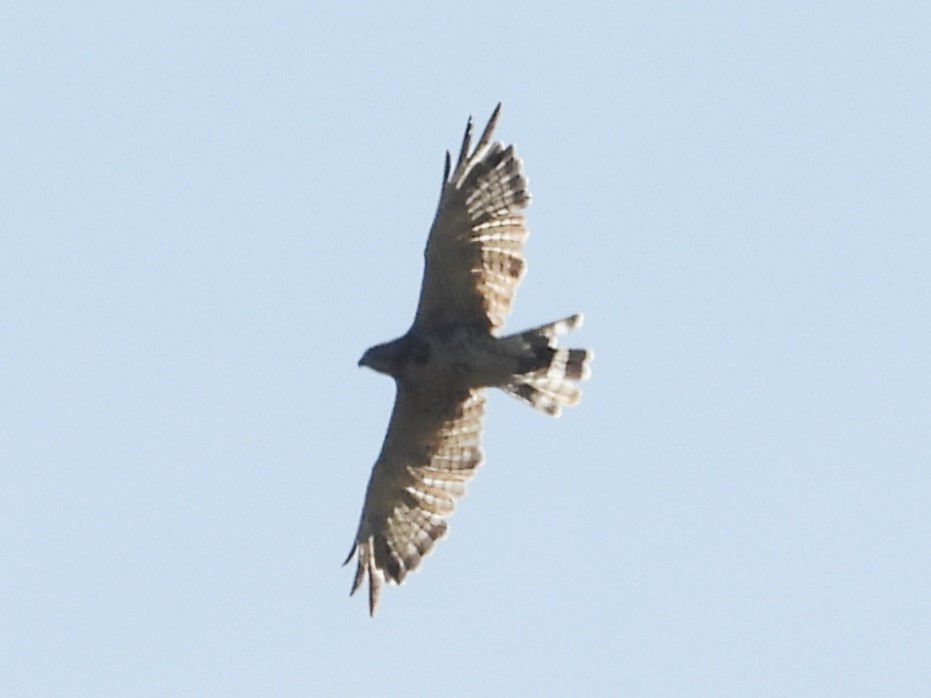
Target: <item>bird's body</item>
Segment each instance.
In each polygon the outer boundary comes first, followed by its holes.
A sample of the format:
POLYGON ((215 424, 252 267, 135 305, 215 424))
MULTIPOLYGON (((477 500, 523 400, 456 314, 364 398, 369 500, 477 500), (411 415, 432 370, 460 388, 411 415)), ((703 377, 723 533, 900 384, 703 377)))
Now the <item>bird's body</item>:
POLYGON ((486 387, 496 387, 546 413, 558 417, 562 407, 577 403, 581 393, 576 382, 587 378, 591 351, 556 347, 556 338, 581 324, 579 315, 504 337, 497 336, 525 270, 522 249, 527 233, 522 212, 530 199, 520 160, 512 147, 490 141, 500 110, 499 104, 472 153, 470 120, 454 172, 447 154, 443 191, 425 252, 425 272, 418 309, 410 330, 401 338, 369 348, 359 363, 394 378, 397 390, 395 404, 380 455, 372 471, 356 539, 347 561, 358 554, 353 594, 368 574, 371 614, 375 612, 382 580, 400 584, 447 531, 446 519, 482 460, 481 433, 486 387))
POLYGON ((548 367, 553 356, 548 344, 533 345, 516 337, 497 338, 484 330, 466 326, 450 326, 427 332, 413 331, 394 341, 370 348, 359 364, 415 385, 432 386, 441 385, 453 390, 463 390, 486 387, 502 387, 512 382, 516 374, 525 374, 548 367))

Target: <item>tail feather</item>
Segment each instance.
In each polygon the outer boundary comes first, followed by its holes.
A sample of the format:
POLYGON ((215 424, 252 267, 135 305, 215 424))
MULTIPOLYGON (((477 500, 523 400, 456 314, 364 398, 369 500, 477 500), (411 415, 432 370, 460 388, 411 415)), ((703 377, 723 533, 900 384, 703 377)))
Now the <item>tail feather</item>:
POLYGON ((559 416, 562 408, 578 404, 582 391, 575 382, 586 380, 590 374, 590 364, 595 354, 590 350, 557 348, 557 338, 580 326, 582 322, 582 315, 575 315, 570 317, 516 334, 501 338, 502 345, 509 354, 518 360, 520 371, 500 387, 507 393, 519 400, 553 416, 559 416))

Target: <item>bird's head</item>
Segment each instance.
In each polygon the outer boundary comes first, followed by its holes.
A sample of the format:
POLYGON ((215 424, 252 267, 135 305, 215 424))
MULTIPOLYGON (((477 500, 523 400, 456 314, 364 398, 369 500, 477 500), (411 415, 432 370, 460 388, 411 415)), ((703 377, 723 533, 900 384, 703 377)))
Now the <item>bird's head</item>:
POLYGON ((404 372, 405 367, 411 362, 421 363, 428 359, 429 351, 425 343, 407 335, 399 339, 386 343, 373 346, 366 351, 358 362, 359 367, 364 366, 396 378, 404 372))
POLYGON ((372 369, 378 372, 393 376, 397 375, 400 367, 401 359, 403 353, 400 346, 397 341, 376 345, 366 350, 358 363, 360 367, 364 366, 372 369))

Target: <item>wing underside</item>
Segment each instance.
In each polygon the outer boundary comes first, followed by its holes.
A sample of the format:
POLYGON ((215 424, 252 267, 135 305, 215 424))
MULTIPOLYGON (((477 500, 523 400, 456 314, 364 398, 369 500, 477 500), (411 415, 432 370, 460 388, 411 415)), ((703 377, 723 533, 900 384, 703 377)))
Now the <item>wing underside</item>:
POLYGON ((434 396, 425 396, 399 382, 395 405, 382 451, 373 469, 357 536, 346 563, 358 555, 357 566, 351 593, 356 593, 368 575, 370 613, 374 615, 382 582, 400 584, 420 563, 447 530, 446 518, 453 512, 456 500, 464 495, 466 484, 482 461, 481 432, 485 401, 484 390, 473 390, 448 402, 446 408, 438 410, 434 396))
POLYGON ((523 174, 522 163, 513 146, 491 140, 500 114, 499 104, 473 150, 471 146, 472 123, 469 119, 455 168, 452 172, 448 152, 440 202, 426 245, 424 275, 414 328, 428 329, 446 325, 472 325, 494 330, 503 325, 526 267, 523 255, 523 246, 528 234, 523 211, 530 203, 527 177, 523 174))

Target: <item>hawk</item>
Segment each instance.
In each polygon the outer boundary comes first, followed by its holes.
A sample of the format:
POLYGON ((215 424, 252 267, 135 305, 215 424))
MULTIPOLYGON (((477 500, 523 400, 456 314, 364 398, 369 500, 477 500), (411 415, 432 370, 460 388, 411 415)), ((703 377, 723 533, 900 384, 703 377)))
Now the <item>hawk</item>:
POLYGON ((580 314, 508 336, 498 336, 526 268, 522 250, 528 233, 523 212, 530 202, 528 184, 514 146, 491 140, 502 108, 499 102, 476 145, 471 150, 472 122, 469 118, 454 171, 447 151, 439 205, 426 243, 422 288, 413 324, 403 337, 368 349, 358 363, 395 379, 396 397, 383 445, 371 474, 355 541, 345 564, 358 556, 351 596, 368 576, 370 614, 374 616, 383 582, 401 584, 447 531, 447 518, 483 459, 481 439, 486 387, 495 387, 549 415, 559 416, 562 407, 577 404, 581 394, 576 382, 587 379, 593 354, 589 350, 557 348, 557 338, 582 324, 580 314))

